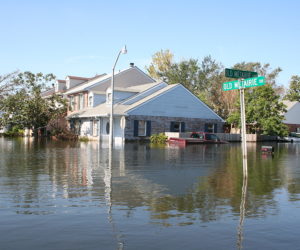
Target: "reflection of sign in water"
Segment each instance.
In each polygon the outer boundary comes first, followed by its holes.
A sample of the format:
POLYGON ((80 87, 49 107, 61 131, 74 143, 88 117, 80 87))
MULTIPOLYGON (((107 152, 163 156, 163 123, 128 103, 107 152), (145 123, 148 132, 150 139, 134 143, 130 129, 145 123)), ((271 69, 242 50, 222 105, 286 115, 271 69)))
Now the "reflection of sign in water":
POLYGON ((242 193, 240 207, 240 218, 238 227, 237 232, 237 249, 242 249, 243 235, 243 227, 245 215, 246 206, 247 188, 248 178, 247 163, 247 159, 245 158, 243 158, 243 180, 242 193))

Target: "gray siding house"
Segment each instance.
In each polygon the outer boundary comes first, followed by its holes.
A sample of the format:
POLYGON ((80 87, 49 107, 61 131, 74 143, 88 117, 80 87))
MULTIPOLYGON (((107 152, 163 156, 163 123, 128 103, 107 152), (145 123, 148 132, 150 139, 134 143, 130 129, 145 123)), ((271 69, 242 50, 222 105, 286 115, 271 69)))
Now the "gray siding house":
MULTIPOLYGON (((138 140, 147 139, 153 134, 165 132, 187 132, 192 131, 223 132, 223 128, 224 120, 188 90, 180 84, 169 85, 163 82, 156 81, 134 66, 115 74, 114 103, 114 139, 115 143, 121 143, 125 140, 138 140)), ((68 114, 67 118, 72 129, 82 136, 86 136, 92 139, 103 141, 108 141, 109 135, 109 121, 111 100, 110 99, 111 91, 110 87, 111 75, 107 75, 100 77, 95 83, 95 79, 90 83, 83 84, 66 92, 65 95, 72 101, 71 105, 74 107, 80 107, 68 114), (82 96, 84 92, 88 99, 86 104, 77 105, 74 101, 80 102, 80 98, 76 98, 76 94, 82 96)))
POLYGON ((293 102, 289 101, 285 101, 283 102, 287 107, 287 111, 284 115, 285 118, 283 122, 288 126, 289 130, 289 132, 293 132, 300 133, 300 115, 299 117, 300 111, 300 102, 294 101, 293 102))

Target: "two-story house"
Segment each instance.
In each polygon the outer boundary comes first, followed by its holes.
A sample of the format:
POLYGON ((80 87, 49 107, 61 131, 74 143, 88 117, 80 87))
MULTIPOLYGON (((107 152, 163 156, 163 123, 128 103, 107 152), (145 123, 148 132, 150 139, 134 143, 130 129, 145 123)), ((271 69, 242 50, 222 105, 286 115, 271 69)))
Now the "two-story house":
MULTIPOLYGON (((136 140, 148 138, 152 134, 164 132, 204 131, 211 132, 222 132, 223 128, 224 120, 188 90, 180 84, 169 85, 163 82, 156 81, 135 66, 131 65, 128 69, 116 73, 114 77, 115 81, 114 96, 114 138, 115 142, 121 142, 125 139, 130 140, 136 140)), ((70 128, 81 136, 86 136, 92 139, 96 139, 104 142, 108 141, 110 124, 109 123, 111 99, 111 75, 102 75, 87 80, 74 87, 68 85, 67 79, 65 84, 67 89, 63 94, 69 99, 69 112, 67 118, 70 124, 70 128)))

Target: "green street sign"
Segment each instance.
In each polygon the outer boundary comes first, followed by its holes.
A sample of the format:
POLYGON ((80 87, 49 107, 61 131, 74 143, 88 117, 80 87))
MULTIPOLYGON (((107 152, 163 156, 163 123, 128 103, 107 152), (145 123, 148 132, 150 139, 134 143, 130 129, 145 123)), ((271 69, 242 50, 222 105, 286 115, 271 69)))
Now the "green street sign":
POLYGON ((230 82, 226 82, 222 84, 222 90, 225 91, 233 90, 238 89, 245 88, 262 86, 266 84, 264 75, 259 77, 249 78, 248 79, 232 81, 230 82))
POLYGON ((243 78, 243 79, 256 77, 258 76, 257 72, 247 71, 238 70, 234 69, 230 69, 226 68, 225 71, 225 76, 229 78, 243 78))

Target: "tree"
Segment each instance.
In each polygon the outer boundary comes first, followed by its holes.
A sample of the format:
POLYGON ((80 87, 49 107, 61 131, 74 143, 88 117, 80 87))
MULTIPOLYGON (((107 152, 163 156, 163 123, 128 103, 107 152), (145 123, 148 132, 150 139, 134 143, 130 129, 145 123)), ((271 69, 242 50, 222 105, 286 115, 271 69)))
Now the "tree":
POLYGON ((168 72, 170 68, 173 63, 173 54, 168 50, 162 50, 160 51, 155 53, 152 57, 152 62, 148 68, 146 67, 147 72, 148 70, 149 75, 155 79, 163 79, 164 75, 165 77, 166 72, 168 72))
MULTIPOLYGON (((277 135, 282 136, 287 135, 287 127, 281 122, 285 119, 283 115, 286 111, 285 106, 280 100, 280 95, 276 93, 275 89, 269 83, 267 85, 259 87, 248 89, 245 92, 245 94, 246 123, 251 125, 253 127, 251 129, 257 132, 268 135, 277 135)), ((240 124, 240 110, 238 109, 230 115, 227 122, 235 124, 240 124)), ((237 106, 239 106, 239 101, 238 104, 237 106)))
POLYGON ((224 93, 221 89, 221 84, 226 81, 223 75, 223 65, 215 60, 210 56, 206 56, 200 61, 196 59, 183 60, 177 63, 173 62, 173 54, 168 50, 164 51, 161 51, 154 54, 151 65, 147 69, 148 71, 154 78, 163 80, 169 84, 174 84, 179 83, 183 85, 214 110, 221 116, 225 118, 228 116, 235 100, 236 93, 224 93))
POLYGON ((19 73, 14 80, 15 83, 22 87, 14 93, 7 96, 0 101, 0 110, 4 113, 1 118, 1 124, 4 126, 13 126, 17 125, 21 128, 26 128, 24 127, 35 129, 46 126, 52 119, 55 119, 66 112, 66 101, 62 99, 62 97, 55 95, 47 99, 46 99, 41 96, 41 92, 47 83, 51 83, 55 78, 55 76, 51 74, 43 75, 42 73, 34 74, 30 72, 19 73))
POLYGON ((14 81, 18 73, 18 71, 16 71, 3 75, 0 76, 0 99, 1 99, 13 92, 18 86, 19 85, 18 83, 14 81))
POLYGON ((257 72, 259 76, 265 76, 266 80, 266 82, 272 86, 275 90, 276 93, 282 95, 284 91, 284 88, 280 85, 278 85, 277 80, 279 73, 283 70, 279 67, 278 67, 274 69, 271 68, 269 63, 263 64, 262 64, 258 62, 251 62, 245 63, 247 62, 242 62, 234 65, 233 68, 236 69, 257 72))
POLYGON ((289 88, 285 97, 285 99, 289 100, 290 101, 296 101, 300 102, 300 76, 295 75, 293 76, 292 76, 289 84, 289 88))

